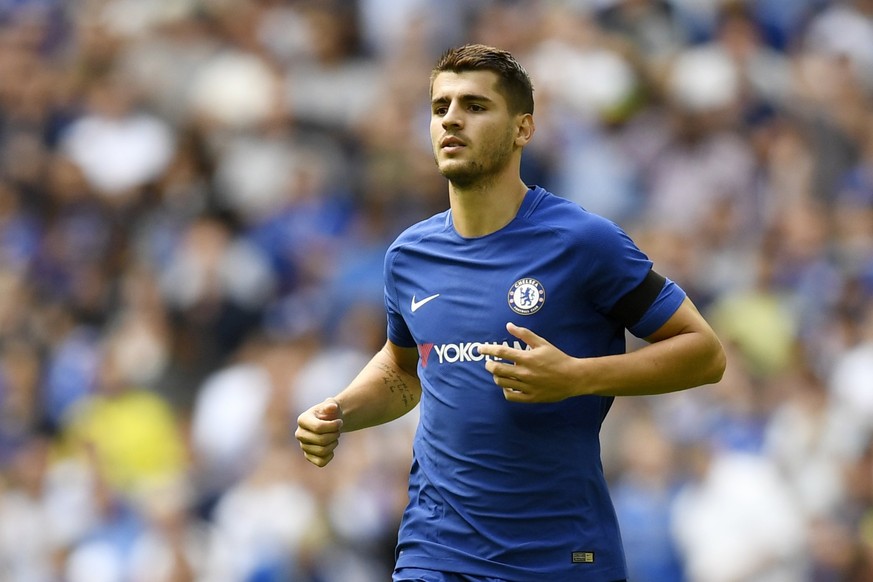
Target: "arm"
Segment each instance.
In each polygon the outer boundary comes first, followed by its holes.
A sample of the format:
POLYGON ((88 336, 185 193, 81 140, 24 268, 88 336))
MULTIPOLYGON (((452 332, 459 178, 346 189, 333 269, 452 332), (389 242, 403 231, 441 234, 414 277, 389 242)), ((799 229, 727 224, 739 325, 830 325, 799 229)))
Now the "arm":
POLYGON ((574 358, 564 353, 528 329, 509 324, 507 330, 530 346, 529 352, 500 345, 482 345, 479 352, 511 362, 486 361, 486 369, 493 375, 495 383, 502 387, 507 400, 523 402, 553 402, 580 395, 598 395, 621 396, 662 394, 720 381, 725 367, 725 355, 718 337, 687 297, 680 307, 659 329, 646 339, 649 345, 630 353, 590 358, 574 358))
POLYGON ((403 348, 389 341, 370 361, 348 387, 334 398, 343 412, 343 432, 348 432, 386 423, 402 416, 413 409, 418 404, 421 393, 421 386, 417 374, 418 352, 416 348, 403 348))
POLYGON ((298 417, 298 427, 295 434, 307 460, 318 466, 325 466, 333 457, 341 432, 347 432, 386 423, 407 413, 417 405, 421 394, 421 386, 417 374, 418 354, 416 348, 403 348, 388 341, 355 378, 340 394, 310 408, 298 417))

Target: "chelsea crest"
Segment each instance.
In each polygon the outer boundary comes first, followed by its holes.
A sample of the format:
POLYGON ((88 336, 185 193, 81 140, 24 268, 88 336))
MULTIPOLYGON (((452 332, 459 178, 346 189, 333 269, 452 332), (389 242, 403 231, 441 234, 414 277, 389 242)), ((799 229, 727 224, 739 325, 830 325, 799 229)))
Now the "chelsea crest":
POLYGON ((535 313, 540 310, 545 301, 545 290, 542 284, 538 280, 531 278, 522 278, 515 282, 511 287, 508 293, 508 301, 509 305, 514 312, 521 315, 530 315, 535 313))

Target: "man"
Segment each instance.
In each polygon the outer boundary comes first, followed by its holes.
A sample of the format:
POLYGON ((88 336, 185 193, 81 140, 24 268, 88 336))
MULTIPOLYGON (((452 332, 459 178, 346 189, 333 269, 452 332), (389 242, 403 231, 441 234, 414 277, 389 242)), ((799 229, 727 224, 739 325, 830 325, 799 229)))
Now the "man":
POLYGON ((408 504, 400 528, 394 581, 614 581, 626 578, 620 535, 600 463, 599 428, 615 396, 657 394, 719 381, 725 366, 723 350, 714 333, 677 285, 654 272, 650 261, 616 225, 520 179, 520 155, 534 134, 532 85, 527 74, 508 52, 480 45, 468 45, 446 52, 431 74, 431 136, 438 170, 448 179, 450 209, 408 229, 392 244, 385 259, 385 301, 388 314, 388 342, 344 391, 301 414, 296 435, 307 459, 320 467, 331 461, 341 433, 389 422, 420 404, 420 421, 414 442, 408 504), (651 342, 640 350, 625 354, 625 328, 651 342))

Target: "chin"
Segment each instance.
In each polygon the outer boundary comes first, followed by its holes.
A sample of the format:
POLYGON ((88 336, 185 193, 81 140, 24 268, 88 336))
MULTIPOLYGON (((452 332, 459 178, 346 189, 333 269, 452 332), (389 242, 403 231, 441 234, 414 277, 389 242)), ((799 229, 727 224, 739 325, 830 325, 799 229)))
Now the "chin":
POLYGON ((457 184, 464 184, 469 183, 475 180, 479 173, 473 164, 460 162, 444 161, 438 165, 439 172, 447 179, 457 184))

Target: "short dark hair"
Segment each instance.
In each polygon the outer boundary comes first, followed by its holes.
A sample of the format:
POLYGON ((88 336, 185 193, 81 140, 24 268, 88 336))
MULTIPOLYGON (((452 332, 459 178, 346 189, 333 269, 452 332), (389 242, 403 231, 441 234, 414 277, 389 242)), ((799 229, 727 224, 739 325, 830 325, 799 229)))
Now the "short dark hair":
POLYGON ((430 83, 431 93, 433 88, 433 82, 437 75, 442 72, 491 71, 499 76, 498 86, 506 99, 512 113, 533 113, 534 108, 533 89, 529 75, 508 51, 481 44, 466 44, 446 51, 439 59, 431 72, 430 83))

